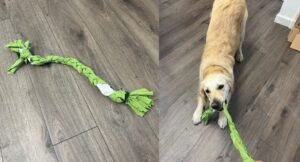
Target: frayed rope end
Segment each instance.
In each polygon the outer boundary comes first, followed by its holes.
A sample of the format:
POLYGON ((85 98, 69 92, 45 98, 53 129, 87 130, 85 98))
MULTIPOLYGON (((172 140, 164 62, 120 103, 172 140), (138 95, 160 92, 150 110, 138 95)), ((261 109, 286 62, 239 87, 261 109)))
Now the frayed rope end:
POLYGON ((154 104, 152 99, 150 98, 154 95, 153 91, 149 91, 148 89, 143 88, 141 89, 135 90, 131 92, 121 91, 116 91, 109 96, 109 98, 118 103, 124 103, 128 105, 138 116, 143 117, 151 108, 154 104))
POLYGON ((16 40, 7 44, 5 47, 8 48, 13 52, 17 53, 19 55, 19 59, 8 69, 8 74, 14 74, 21 66, 25 61, 26 64, 28 57, 29 57, 33 54, 30 53, 30 42, 28 41, 16 40))

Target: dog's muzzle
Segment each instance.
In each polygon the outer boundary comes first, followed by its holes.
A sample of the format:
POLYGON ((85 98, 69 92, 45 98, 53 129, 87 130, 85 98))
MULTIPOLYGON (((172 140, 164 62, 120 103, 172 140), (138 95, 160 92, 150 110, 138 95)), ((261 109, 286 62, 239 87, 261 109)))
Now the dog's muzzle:
POLYGON ((211 105, 212 108, 218 111, 222 111, 223 109, 223 107, 220 101, 214 100, 211 105))

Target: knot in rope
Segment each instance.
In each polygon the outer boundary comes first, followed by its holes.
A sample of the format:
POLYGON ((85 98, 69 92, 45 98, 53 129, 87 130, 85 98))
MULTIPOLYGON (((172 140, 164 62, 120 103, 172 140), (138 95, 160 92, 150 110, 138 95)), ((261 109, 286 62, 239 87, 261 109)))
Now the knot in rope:
POLYGON ((20 48, 19 51, 20 56, 19 54, 20 59, 24 59, 22 60, 27 61, 28 60, 29 62, 29 57, 33 55, 31 54, 29 49, 25 48, 24 50, 24 48, 20 48))
POLYGON ((28 41, 25 42, 21 40, 16 40, 11 42, 5 46, 11 50, 11 51, 15 52, 19 55, 19 59, 8 69, 8 73, 10 74, 14 74, 23 63, 27 63, 27 61, 30 61, 30 58, 32 55, 30 51, 30 42, 28 41))
POLYGON ((149 89, 141 88, 143 89, 138 89, 130 92, 124 91, 123 90, 115 91, 110 95, 109 96, 110 99, 117 103, 124 103, 130 107, 137 115, 143 117, 148 110, 153 106, 153 100, 150 98, 154 95, 153 92, 148 90, 149 89))

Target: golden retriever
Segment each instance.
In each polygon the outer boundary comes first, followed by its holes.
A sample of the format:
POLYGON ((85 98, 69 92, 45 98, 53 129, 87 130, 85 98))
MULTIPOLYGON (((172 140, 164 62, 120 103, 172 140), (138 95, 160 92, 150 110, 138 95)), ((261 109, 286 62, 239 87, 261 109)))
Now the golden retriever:
POLYGON ((235 61, 240 62, 243 60, 242 45, 244 39, 246 22, 248 15, 247 8, 245 0, 215 0, 213 5, 210 23, 208 28, 205 48, 201 60, 199 80, 200 82, 198 94, 198 104, 193 116, 193 123, 197 124, 201 122, 201 116, 204 109, 210 106, 215 110, 220 111, 218 119, 218 124, 220 128, 225 128, 227 125, 227 120, 224 114, 222 104, 224 102, 229 102, 233 89, 234 79, 233 68, 235 61))

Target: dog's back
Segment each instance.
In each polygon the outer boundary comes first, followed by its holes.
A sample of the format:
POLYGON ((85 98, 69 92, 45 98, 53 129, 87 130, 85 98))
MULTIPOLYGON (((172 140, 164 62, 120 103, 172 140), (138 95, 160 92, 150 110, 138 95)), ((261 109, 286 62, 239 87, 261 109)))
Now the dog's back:
POLYGON ((234 64, 234 56, 239 47, 241 39, 242 28, 242 24, 245 18, 245 14, 247 14, 246 4, 245 0, 215 0, 213 7, 211 16, 211 20, 209 26, 206 39, 206 43, 204 52, 202 56, 202 64, 209 66, 211 64, 223 64, 233 66, 234 64), (223 63, 219 62, 222 61, 223 63))

